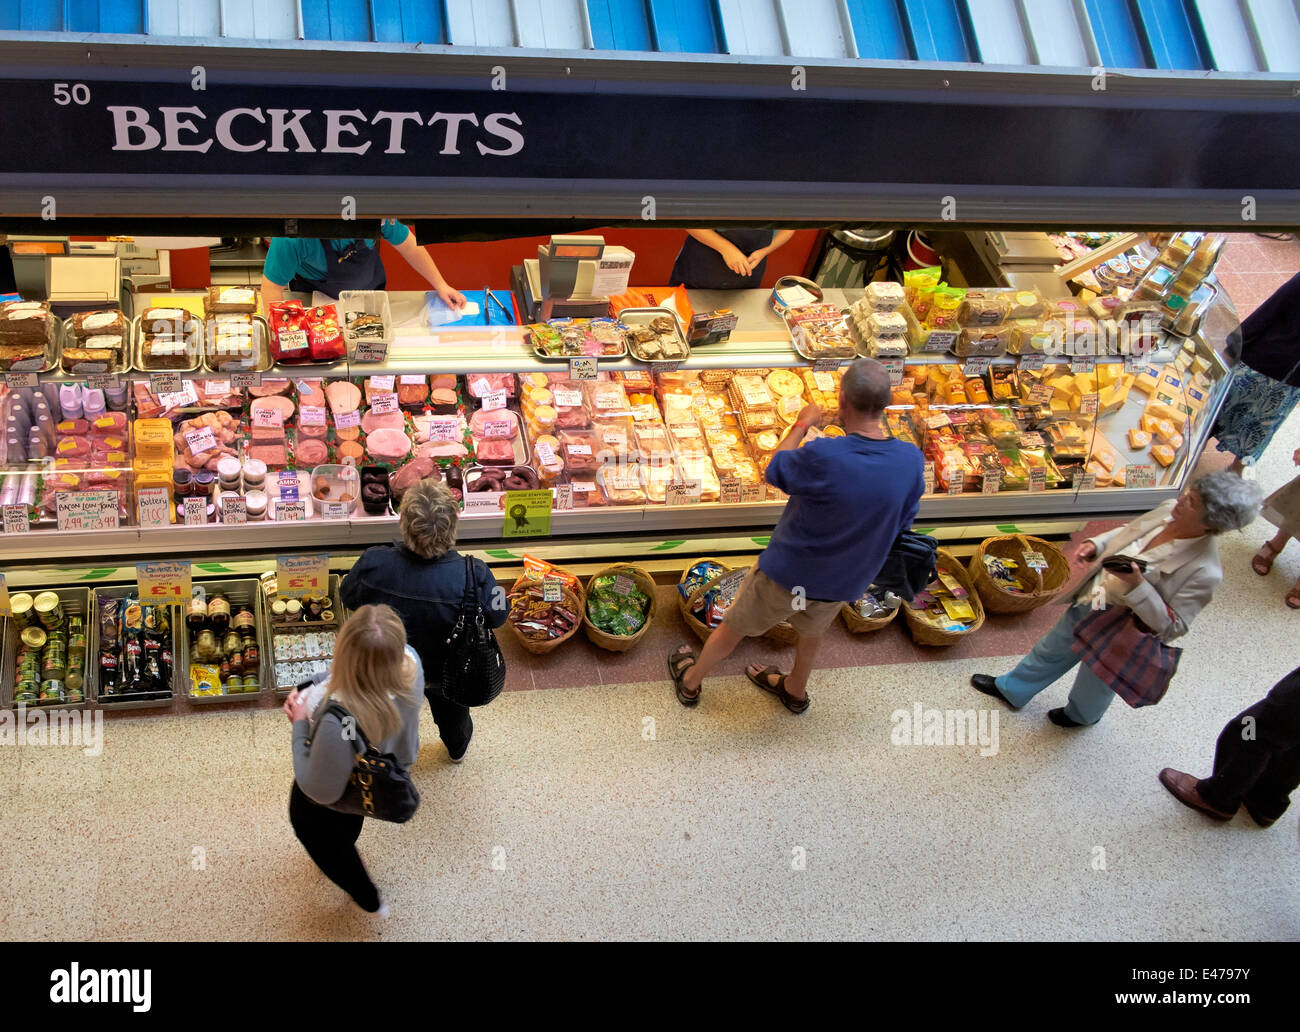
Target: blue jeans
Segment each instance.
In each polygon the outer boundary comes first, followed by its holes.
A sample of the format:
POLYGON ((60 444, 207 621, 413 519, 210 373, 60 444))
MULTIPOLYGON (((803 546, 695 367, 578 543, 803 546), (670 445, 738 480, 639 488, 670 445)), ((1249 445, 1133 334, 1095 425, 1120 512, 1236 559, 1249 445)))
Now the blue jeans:
POLYGON ((1114 691, 1102 681, 1085 665, 1080 665, 1078 658, 1071 649, 1075 625, 1091 612, 1090 604, 1086 603, 1069 607, 1058 622, 1035 646, 1010 673, 996 678, 996 686, 1011 704, 1019 708, 1078 664, 1079 668, 1065 708, 1066 715, 1077 723, 1094 724, 1100 719, 1115 697, 1114 691))

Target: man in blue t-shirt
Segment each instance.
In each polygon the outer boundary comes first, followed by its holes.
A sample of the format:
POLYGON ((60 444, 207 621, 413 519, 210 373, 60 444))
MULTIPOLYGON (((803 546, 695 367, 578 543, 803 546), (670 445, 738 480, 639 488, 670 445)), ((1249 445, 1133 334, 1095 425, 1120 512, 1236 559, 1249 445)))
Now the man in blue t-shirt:
POLYGON ((800 447, 809 428, 821 420, 821 409, 808 404, 772 457, 766 473, 767 482, 790 495, 786 508, 756 566, 749 570, 732 605, 699 654, 683 643, 667 660, 679 701, 688 706, 698 703, 702 679, 747 636, 758 636, 785 620, 799 633, 794 666, 789 674, 751 664, 745 673, 758 687, 778 696, 790 712, 801 713, 808 707, 807 682, 823 636, 844 602, 857 601, 874 582, 898 534, 912 526, 924 488, 924 458, 916 446, 890 438, 883 416, 892 394, 887 369, 874 359, 858 359, 847 368, 840 385, 839 404, 845 437, 824 437, 800 447))
POLYGON ((450 309, 458 310, 466 304, 465 296, 449 285, 427 251, 418 245, 414 232, 406 225, 394 219, 384 219, 375 237, 349 239, 273 238, 269 245, 262 278, 262 294, 268 304, 282 301, 286 290, 308 293, 316 291, 337 299, 343 290, 380 290, 386 286, 386 276, 378 247, 379 239, 387 240, 398 252, 431 286, 450 309))

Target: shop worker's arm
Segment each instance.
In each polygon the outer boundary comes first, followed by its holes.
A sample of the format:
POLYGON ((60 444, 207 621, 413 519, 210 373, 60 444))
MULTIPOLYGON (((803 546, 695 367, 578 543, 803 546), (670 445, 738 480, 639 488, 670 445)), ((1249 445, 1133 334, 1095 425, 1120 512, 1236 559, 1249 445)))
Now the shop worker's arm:
POLYGON ((391 235, 386 225, 384 235, 411 267, 429 283, 448 307, 455 309, 463 308, 466 302, 464 295, 454 288, 450 286, 427 250, 419 246, 413 231, 401 223, 395 223, 395 230, 405 230, 405 233, 395 232, 391 235))
POLYGON ((354 749, 351 741, 345 738, 343 726, 336 713, 332 712, 322 716, 314 738, 309 745, 310 721, 306 719, 296 720, 293 725, 293 751, 295 780, 307 796, 316 802, 325 805, 337 802, 343 795, 354 765, 354 749))
POLYGON ((731 271, 740 276, 748 276, 753 270, 753 265, 740 249, 715 231, 706 229, 690 229, 686 232, 696 240, 718 252, 724 262, 731 271))
POLYGON ((300 260, 299 251, 295 241, 288 238, 272 238, 269 243, 262 276, 261 290, 265 305, 282 302, 286 289, 299 270, 300 260))
POLYGON ((748 259, 751 269, 755 267, 768 256, 789 242, 794 236, 794 230, 780 230, 775 233, 772 242, 766 247, 758 249, 749 255, 748 259))

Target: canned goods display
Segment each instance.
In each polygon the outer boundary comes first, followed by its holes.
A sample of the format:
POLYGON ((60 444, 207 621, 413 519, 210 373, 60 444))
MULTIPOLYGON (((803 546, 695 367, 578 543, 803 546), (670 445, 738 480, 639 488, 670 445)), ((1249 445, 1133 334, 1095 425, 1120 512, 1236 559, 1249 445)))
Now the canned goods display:
POLYGON ((30 626, 24 628, 21 632, 20 637, 22 644, 26 647, 32 649, 40 649, 45 645, 47 638, 47 634, 41 627, 30 626))
POLYGON ((33 597, 30 593, 20 592, 10 595, 11 618, 19 629, 23 629, 32 625, 36 618, 33 606, 33 597))
POLYGON ((35 595, 33 601, 33 607, 40 625, 48 631, 63 626, 64 616, 62 605, 57 594, 51 590, 35 595))
POLYGON ((64 686, 62 680, 54 679, 46 679, 41 682, 40 689, 39 701, 43 703, 64 701, 64 686))

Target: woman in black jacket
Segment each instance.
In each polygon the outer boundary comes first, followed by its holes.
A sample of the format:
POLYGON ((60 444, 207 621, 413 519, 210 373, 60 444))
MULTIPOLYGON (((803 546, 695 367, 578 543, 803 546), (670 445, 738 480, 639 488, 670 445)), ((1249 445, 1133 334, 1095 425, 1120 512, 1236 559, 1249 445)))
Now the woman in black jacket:
MULTIPOLYGON (((341 599, 350 610, 369 604, 391 606, 402 618, 411 646, 416 650, 424 667, 426 697, 451 760, 458 763, 463 759, 474 730, 469 708, 446 699, 439 690, 444 645, 458 618, 466 590, 466 559, 454 549, 459 512, 456 501, 442 481, 423 480, 405 492, 400 511, 401 544, 366 549, 341 583, 341 599)), ((509 610, 504 589, 499 588, 487 565, 475 557, 468 560, 475 594, 490 626, 496 628, 504 623, 509 610)))

